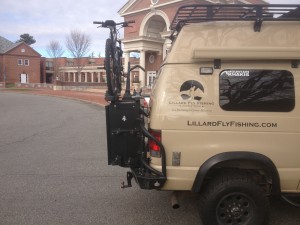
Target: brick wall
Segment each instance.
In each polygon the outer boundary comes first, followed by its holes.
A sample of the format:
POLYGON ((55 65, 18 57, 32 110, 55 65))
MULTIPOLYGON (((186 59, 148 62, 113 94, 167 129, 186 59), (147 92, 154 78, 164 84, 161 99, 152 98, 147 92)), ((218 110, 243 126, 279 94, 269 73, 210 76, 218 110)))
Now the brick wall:
POLYGON ((37 83, 33 83, 25 84, 17 83, 16 82, 15 87, 20 88, 31 88, 46 89, 53 89, 53 84, 37 83))
MULTIPOLYGON (((138 11, 144 9, 149 9, 144 11, 129 15, 124 16, 125 21, 130 20, 135 20, 133 27, 131 27, 125 28, 124 35, 125 39, 128 39, 139 36, 139 32, 140 30, 141 24, 146 15, 151 11, 149 8, 151 4, 151 1, 143 0, 139 1, 128 10, 131 12, 138 11)), ((172 5, 161 6, 156 8, 156 10, 160 10, 164 12, 168 17, 171 23, 177 10, 180 6, 189 4, 204 3, 202 4, 208 3, 204 0, 202 1, 192 0, 186 0, 182 2, 173 3, 172 5)), ((163 3, 172 2, 169 0, 160 0, 158 5, 162 4, 163 3)))
POLYGON ((162 60, 162 55, 158 55, 156 52, 152 53, 151 52, 147 52, 146 55, 146 63, 147 61, 145 68, 146 71, 157 71, 161 64, 163 59, 162 60), (154 57, 154 62, 152 62, 151 64, 149 59, 152 54, 154 57))
POLYGON ((4 70, 3 59, 3 55, 0 55, 0 82, 4 82, 4 70))

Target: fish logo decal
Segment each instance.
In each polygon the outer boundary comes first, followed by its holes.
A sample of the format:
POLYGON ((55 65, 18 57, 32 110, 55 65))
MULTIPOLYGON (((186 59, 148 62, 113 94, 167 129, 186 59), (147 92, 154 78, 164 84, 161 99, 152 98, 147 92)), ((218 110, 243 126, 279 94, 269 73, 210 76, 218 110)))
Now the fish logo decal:
POLYGON ((204 93, 204 89, 203 85, 199 82, 194 80, 189 80, 185 82, 184 82, 181 87, 180 90, 181 96, 183 100, 195 100, 200 101, 202 98, 204 93))

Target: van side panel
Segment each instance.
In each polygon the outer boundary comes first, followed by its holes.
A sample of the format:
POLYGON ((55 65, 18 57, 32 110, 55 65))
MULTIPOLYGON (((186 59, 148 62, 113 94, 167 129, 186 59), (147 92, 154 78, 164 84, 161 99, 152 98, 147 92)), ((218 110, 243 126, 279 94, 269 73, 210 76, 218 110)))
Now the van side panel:
POLYGON ((261 32, 253 32, 253 22, 225 21, 219 21, 217 22, 211 22, 188 25, 183 27, 176 40, 166 60, 166 63, 187 63, 196 62, 200 60, 219 58, 220 59, 229 59, 229 58, 238 60, 243 59, 260 59, 264 55, 263 59, 275 59, 273 58, 290 59, 294 55, 298 59, 300 44, 300 29, 299 22, 278 22, 265 21, 263 22, 261 32))
MULTIPOLYGON (((279 181, 283 192, 295 192, 300 179, 300 159, 299 155, 300 137, 300 110, 299 105, 300 93, 299 68, 291 68, 291 61, 279 60, 275 62, 269 61, 224 61, 220 69, 213 69, 213 74, 207 75, 200 74, 200 68, 214 68, 214 62, 201 62, 185 64, 167 64, 163 66, 156 85, 153 90, 150 128, 162 131, 162 140, 167 153, 167 168, 168 180, 163 189, 191 190, 194 181, 200 166, 208 159, 221 152, 230 152, 239 151, 256 152, 264 155, 276 165, 280 177, 285 177, 279 181), (224 70, 235 69, 239 71, 245 71, 253 69, 260 70, 286 70, 292 74, 294 81, 295 107, 289 112, 226 111, 220 107, 220 75, 224 70), (181 152, 180 166, 172 166, 172 152, 181 152), (192 83, 196 86, 192 89, 186 88, 192 83)), ((160 169, 160 160, 153 158, 152 163, 155 168, 160 169)))
MULTIPOLYGON (((166 150, 168 180, 163 189, 191 190, 197 173, 202 164, 215 155, 224 152, 244 151, 263 154, 273 162, 277 168, 280 179, 280 185, 283 192, 299 192, 300 168, 300 71, 299 67, 300 47, 300 27, 298 22, 263 22, 261 32, 253 32, 253 22, 231 22, 212 22, 188 25, 184 26, 178 36, 160 72, 157 82, 153 89, 150 125, 152 129, 162 130, 162 141, 166 150), (173 152, 181 156, 179 160, 180 165, 172 166, 172 159, 173 152), (282 92, 272 93, 275 88, 281 88, 282 92), (264 92, 260 93, 255 90, 264 87, 264 92), (251 73, 257 75, 247 80, 251 73), (273 75, 278 77, 273 80, 273 75)), ((155 168, 160 169, 160 159, 152 157, 152 164, 155 168)))

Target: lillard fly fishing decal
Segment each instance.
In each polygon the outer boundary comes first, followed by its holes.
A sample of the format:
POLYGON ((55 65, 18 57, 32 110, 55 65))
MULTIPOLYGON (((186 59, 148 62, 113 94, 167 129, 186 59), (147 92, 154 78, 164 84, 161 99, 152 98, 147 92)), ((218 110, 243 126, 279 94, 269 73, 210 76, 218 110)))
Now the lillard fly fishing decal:
POLYGON ((250 122, 232 121, 192 121, 188 120, 187 123, 188 126, 205 127, 227 127, 246 128, 277 128, 278 126, 278 124, 277 123, 267 122, 250 122))
POLYGON ((193 80, 190 80, 183 82, 179 89, 179 91, 177 97, 178 98, 170 99, 169 102, 170 107, 171 105, 172 111, 181 112, 211 112, 212 110, 211 106, 214 106, 214 102, 210 101, 207 101, 205 98, 207 95, 205 88, 199 81, 193 80))

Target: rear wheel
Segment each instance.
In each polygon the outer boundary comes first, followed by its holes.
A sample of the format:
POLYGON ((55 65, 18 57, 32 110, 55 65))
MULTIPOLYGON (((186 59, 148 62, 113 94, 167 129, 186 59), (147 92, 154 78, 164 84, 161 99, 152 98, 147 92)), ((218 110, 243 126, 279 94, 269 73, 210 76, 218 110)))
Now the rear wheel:
POLYGON ((123 74, 122 56, 122 49, 121 51, 120 47, 116 47, 115 50, 115 65, 114 72, 116 75, 115 84, 117 93, 120 93, 121 91, 121 78, 123 74))
POLYGON ((269 203, 265 193, 257 184, 248 177, 246 173, 239 173, 235 174, 227 173, 212 180, 201 194, 200 199, 200 215, 204 225, 265 225, 268 223, 269 203))
POLYGON ((122 55, 120 51, 120 49, 113 45, 113 43, 111 39, 107 39, 106 41, 105 54, 105 66, 107 78, 108 93, 113 96, 113 95, 117 95, 120 94, 121 90, 121 85, 122 67, 121 63, 122 63, 121 59, 122 55))
POLYGON ((114 93, 115 87, 114 82, 113 65, 112 48, 112 41, 111 39, 107 39, 106 41, 105 52, 105 68, 106 72, 107 82, 108 91, 109 95, 113 95, 114 93))

